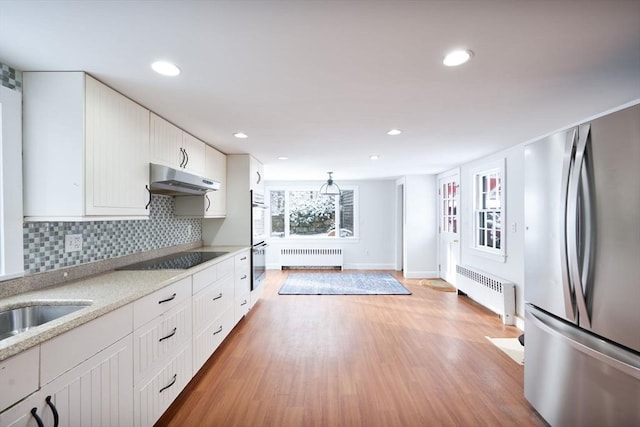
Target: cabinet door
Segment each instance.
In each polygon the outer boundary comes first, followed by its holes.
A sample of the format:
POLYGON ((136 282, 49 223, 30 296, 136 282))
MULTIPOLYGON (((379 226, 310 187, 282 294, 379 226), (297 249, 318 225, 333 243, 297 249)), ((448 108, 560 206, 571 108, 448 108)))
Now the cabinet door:
POLYGON ((186 161, 186 157, 182 149, 183 139, 183 131, 179 128, 153 113, 150 113, 150 157, 152 163, 160 164, 176 168, 181 168, 186 161))
POLYGON ((86 140, 85 167, 85 215, 137 215, 148 216, 147 204, 148 200, 148 193, 145 187, 149 181, 149 111, 87 75, 85 102, 85 136, 86 140))
POLYGON ((221 183, 220 190, 207 193, 206 197, 210 203, 205 204, 205 217, 226 217, 226 178, 227 168, 226 155, 207 145, 205 157, 206 161, 206 171, 205 175, 221 183))
MULTIPOLYGON (((59 414, 59 427, 88 426, 118 426, 127 427, 133 425, 133 379, 131 374, 132 370, 132 339, 129 335, 56 379, 41 390, 41 397, 51 396, 51 400, 59 414)), ((50 410, 45 409, 43 415, 44 425, 53 426, 53 416, 50 410)))
POLYGON ((187 300, 174 310, 165 314, 153 321, 134 331, 134 379, 136 383, 158 367, 159 361, 167 358, 186 342, 192 342, 192 310, 191 301, 187 300))
POLYGON ((163 367, 155 376, 136 388, 134 392, 134 424, 130 424, 141 427, 152 426, 175 399, 192 377, 192 346, 190 342, 189 344, 185 346, 168 362, 163 367))
POLYGON ((183 166, 184 169, 195 174, 204 176, 210 178, 209 176, 205 174, 205 150, 206 144, 202 141, 183 131, 182 142, 182 147, 186 155, 186 160, 183 166))
POLYGON ((200 333, 194 336, 193 347, 193 364, 194 375, 204 364, 231 331, 235 325, 234 316, 234 308, 230 306, 221 313, 218 317, 214 319, 212 323, 200 333))
POLYGON ((264 180, 263 165, 259 161, 252 157, 250 157, 250 189, 260 194, 264 194, 265 187, 264 184, 264 180))

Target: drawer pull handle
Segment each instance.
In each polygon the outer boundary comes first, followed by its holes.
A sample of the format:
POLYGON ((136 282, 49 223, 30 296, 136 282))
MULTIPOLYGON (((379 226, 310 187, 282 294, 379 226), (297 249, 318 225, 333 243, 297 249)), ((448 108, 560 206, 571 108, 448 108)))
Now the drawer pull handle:
POLYGON ((39 427, 44 427, 44 425, 41 419, 37 414, 37 408, 35 407, 33 408, 32 408, 30 412, 35 419, 38 426, 39 427))
POLYGON ((174 374, 172 381, 170 383, 159 390, 159 393, 161 393, 165 390, 169 388, 174 385, 177 379, 177 374, 174 374))
POLYGON ((172 337, 176 334, 177 330, 177 327, 174 327, 172 332, 168 335, 164 337, 159 339, 159 342, 163 342, 162 341, 172 337))
POLYGON ((221 325, 218 330, 213 333, 213 335, 215 335, 221 332, 222 332, 223 328, 221 325))
POLYGON ((174 300, 176 297, 176 293, 172 293, 174 294, 169 298, 162 300, 161 299, 158 303, 160 304, 174 300))
POLYGON ((247 257, 245 256, 243 257, 239 260, 243 261, 247 259, 247 257))
POLYGON ((241 278, 241 280, 247 279, 247 275, 243 275, 241 278))
POLYGON ((53 414, 54 420, 54 427, 58 427, 59 423, 59 415, 57 409, 51 400, 51 396, 50 395, 45 398, 45 400, 47 404, 50 408, 53 414))
POLYGON ((239 305, 243 306, 247 304, 247 300, 246 299, 239 305))
POLYGON ((223 294, 221 293, 219 293, 219 295, 213 298, 213 301, 217 300, 221 298, 222 298, 223 294))

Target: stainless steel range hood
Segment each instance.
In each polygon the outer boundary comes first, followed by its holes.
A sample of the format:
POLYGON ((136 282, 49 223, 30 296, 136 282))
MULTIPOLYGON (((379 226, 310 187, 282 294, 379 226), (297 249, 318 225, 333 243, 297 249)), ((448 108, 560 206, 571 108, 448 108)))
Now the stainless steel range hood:
POLYGON ((150 191, 155 194, 176 195, 203 195, 209 191, 219 190, 221 185, 219 182, 181 170, 162 165, 150 163, 150 191))

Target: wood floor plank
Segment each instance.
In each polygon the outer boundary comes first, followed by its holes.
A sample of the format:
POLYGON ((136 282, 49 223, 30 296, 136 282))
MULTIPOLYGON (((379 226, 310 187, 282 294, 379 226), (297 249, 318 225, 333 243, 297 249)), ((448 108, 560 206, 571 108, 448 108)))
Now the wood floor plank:
POLYGON ((289 272, 268 271, 263 298, 235 329, 159 421, 156 426, 492 426, 545 426, 543 422, 523 397, 523 369, 483 337, 517 337, 520 332, 517 328, 503 325, 497 316, 471 301, 454 293, 440 292, 393 274, 411 291, 412 295, 373 296, 369 295, 277 295, 278 290, 289 272))

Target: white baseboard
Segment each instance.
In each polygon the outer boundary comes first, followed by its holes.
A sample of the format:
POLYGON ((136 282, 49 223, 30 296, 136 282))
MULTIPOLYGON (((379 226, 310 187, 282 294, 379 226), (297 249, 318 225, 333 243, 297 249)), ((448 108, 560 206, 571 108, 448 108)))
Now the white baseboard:
POLYGON ((516 315, 515 318, 515 326, 519 329, 524 332, 525 328, 525 323, 523 318, 516 315))
POLYGON ((415 279, 434 278, 438 278, 440 274, 436 271, 405 271, 403 274, 404 278, 409 279, 415 279))
POLYGON ((395 264, 391 263, 387 264, 388 263, 354 263, 352 264, 345 264, 343 268, 350 270, 395 270, 395 264))

